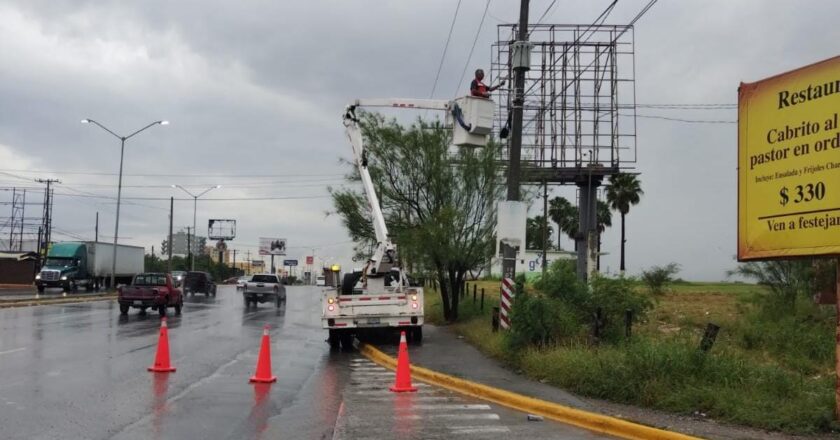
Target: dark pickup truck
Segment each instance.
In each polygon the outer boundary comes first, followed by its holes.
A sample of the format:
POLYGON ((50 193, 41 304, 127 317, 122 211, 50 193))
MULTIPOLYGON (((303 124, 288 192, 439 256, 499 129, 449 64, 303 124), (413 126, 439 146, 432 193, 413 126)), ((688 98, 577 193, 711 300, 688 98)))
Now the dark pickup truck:
POLYGON ((131 307, 139 308, 141 313, 145 313, 147 308, 157 309, 161 316, 165 316, 169 307, 174 307, 176 314, 180 314, 183 306, 183 296, 181 290, 175 287, 171 275, 163 273, 143 273, 134 277, 131 284, 118 288, 118 300, 121 314, 126 315, 131 307))

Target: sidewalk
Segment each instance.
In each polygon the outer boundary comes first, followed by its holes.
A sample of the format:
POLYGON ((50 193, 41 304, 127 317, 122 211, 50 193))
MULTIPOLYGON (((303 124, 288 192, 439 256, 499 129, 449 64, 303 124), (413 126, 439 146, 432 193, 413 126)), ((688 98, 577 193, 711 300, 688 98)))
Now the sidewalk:
POLYGON ((42 304, 72 302, 84 301, 92 299, 112 297, 106 291, 94 292, 87 292, 83 291, 72 293, 67 293, 60 289, 48 289, 43 293, 38 293, 34 286, 16 285, 0 285, 0 307, 9 306, 42 304))
MULTIPOLYGON (((489 358, 463 340, 447 328, 425 324, 424 329, 424 340, 422 346, 410 346, 409 351, 412 364, 424 367, 435 371, 478 383, 583 410, 619 418, 650 426, 705 438, 733 440, 744 439, 786 439, 805 438, 813 440, 822 437, 799 437, 721 424, 711 420, 673 414, 577 396, 558 388, 532 380, 508 370, 498 362, 489 358)), ((380 344, 379 349, 392 356, 396 356, 397 346, 380 344)))

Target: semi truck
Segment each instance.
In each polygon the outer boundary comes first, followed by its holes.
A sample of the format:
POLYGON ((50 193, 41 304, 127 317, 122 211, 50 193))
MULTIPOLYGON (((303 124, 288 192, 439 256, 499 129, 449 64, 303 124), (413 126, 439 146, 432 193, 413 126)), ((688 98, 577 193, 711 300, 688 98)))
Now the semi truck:
POLYGON ((485 146, 492 128, 494 105, 488 98, 462 97, 452 101, 413 99, 376 99, 358 100, 347 107, 343 118, 346 134, 353 150, 354 158, 365 193, 372 220, 377 246, 363 268, 343 275, 339 286, 332 287, 328 280, 322 295, 322 327, 328 330, 328 338, 331 348, 349 348, 353 342, 353 337, 370 330, 406 330, 409 342, 422 343, 424 318, 424 295, 422 287, 412 286, 406 274, 401 270, 397 252, 397 245, 391 239, 369 170, 362 131, 356 110, 362 107, 375 107, 438 110, 446 111, 447 124, 453 127, 453 145, 478 147, 485 146))
MULTIPOLYGON (((47 288, 61 288, 68 292, 74 292, 83 287, 88 292, 98 290, 102 287, 109 287, 113 262, 113 244, 98 242, 58 242, 51 246, 40 272, 35 276, 35 284, 38 291, 42 293, 47 288)), ((117 284, 129 284, 133 277, 144 272, 144 247, 117 245, 117 260, 115 278, 117 284)))

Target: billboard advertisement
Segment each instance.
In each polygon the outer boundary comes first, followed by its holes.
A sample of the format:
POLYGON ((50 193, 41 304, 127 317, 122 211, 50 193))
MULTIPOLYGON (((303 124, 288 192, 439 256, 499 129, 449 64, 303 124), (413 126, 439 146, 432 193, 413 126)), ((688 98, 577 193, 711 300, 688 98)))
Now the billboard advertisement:
POLYGON ((309 265, 313 265, 314 263, 314 256, 306 256, 306 264, 309 265))
POLYGON ((235 238, 236 234, 236 220, 230 219, 208 219, 208 238, 212 240, 231 240, 235 238))
POLYGON ((269 238, 261 237, 259 240, 259 255, 286 255, 286 238, 269 238))
POLYGON ((742 83, 739 88, 738 121, 738 261, 763 259, 840 254, 840 131, 837 126, 840 109, 840 56, 753 83, 742 83))

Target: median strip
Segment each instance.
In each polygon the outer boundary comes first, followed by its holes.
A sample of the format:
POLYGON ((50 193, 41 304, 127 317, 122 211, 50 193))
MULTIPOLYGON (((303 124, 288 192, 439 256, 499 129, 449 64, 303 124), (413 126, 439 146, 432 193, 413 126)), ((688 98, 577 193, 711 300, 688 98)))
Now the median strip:
MULTIPOLYGON (((696 440, 696 437, 646 426, 616 418, 572 408, 462 379, 417 366, 411 365, 412 376, 418 380, 473 397, 502 405, 519 411, 538 415, 567 424, 625 439, 640 440, 645 439, 668 440, 696 440)), ((396 360, 371 345, 363 343, 359 345, 359 351, 370 360, 384 367, 394 370, 396 366, 396 360)))
POLYGON ((117 293, 106 293, 108 294, 92 295, 57 297, 35 298, 31 297, 10 299, 0 299, 0 308, 23 307, 41 305, 64 304, 97 301, 116 299, 117 293))

